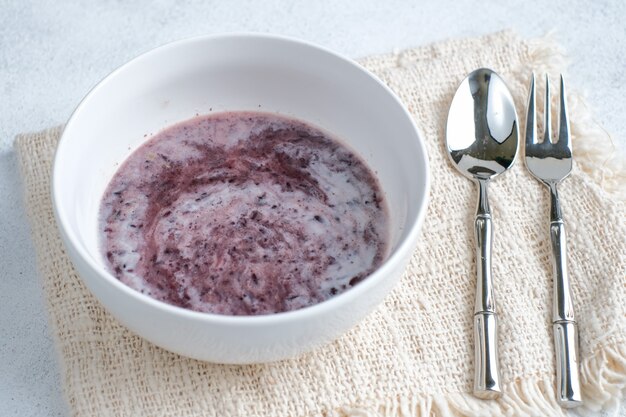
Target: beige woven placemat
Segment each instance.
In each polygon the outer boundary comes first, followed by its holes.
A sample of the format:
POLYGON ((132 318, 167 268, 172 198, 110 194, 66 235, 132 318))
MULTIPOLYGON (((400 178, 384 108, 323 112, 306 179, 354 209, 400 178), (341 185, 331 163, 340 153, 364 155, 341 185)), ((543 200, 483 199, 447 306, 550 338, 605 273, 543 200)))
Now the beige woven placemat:
MULTIPOLYGON (((554 44, 545 40, 524 41, 508 31, 479 38, 450 41, 360 61, 400 95, 424 133, 430 157, 432 177, 431 201, 420 241, 408 269, 399 286, 374 313, 340 340, 293 360, 255 366, 224 366, 194 361, 163 350, 130 333, 105 312, 80 281, 65 254, 55 226, 50 201, 51 162, 61 128, 19 137, 15 143, 23 177, 25 197, 63 376, 62 382, 73 416, 295 416, 530 416, 563 414, 555 400, 551 315, 551 256, 547 223, 548 193, 526 171, 522 162, 492 184, 491 197, 495 228, 494 271, 500 318, 500 352, 505 396, 499 401, 480 401, 469 395, 473 376, 472 313, 474 292, 473 219, 476 189, 452 169, 443 151, 443 136, 448 104, 460 80, 471 70, 485 65, 496 70, 507 80, 522 115, 530 71, 556 73, 562 66, 563 58, 554 44)), ((626 382, 626 220, 623 160, 608 157, 611 147, 608 136, 594 125, 578 98, 569 96, 576 165, 561 189, 569 243, 568 260, 579 321, 585 405, 591 410, 621 398, 626 382)))

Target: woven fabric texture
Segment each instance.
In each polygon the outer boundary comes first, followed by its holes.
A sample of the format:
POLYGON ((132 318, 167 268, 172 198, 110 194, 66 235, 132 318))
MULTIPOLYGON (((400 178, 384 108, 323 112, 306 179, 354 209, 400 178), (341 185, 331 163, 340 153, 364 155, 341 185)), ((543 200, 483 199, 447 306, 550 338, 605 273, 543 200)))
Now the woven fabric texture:
MULTIPOLYGON (((520 116, 524 114, 530 72, 561 71, 562 57, 555 45, 539 41, 525 41, 508 31, 477 38, 449 41, 360 61, 392 88, 410 110, 423 134, 429 154, 432 177, 431 200, 419 243, 401 282, 376 311, 338 341, 295 359, 270 364, 231 366, 204 363, 169 353, 134 335, 109 315, 81 282, 64 251, 53 216, 50 198, 51 164, 61 127, 18 137, 16 148, 22 172, 25 198, 63 376, 64 391, 74 416, 303 416, 536 415, 562 415, 554 397, 554 357, 551 320, 551 252, 548 230, 549 196, 546 189, 530 175, 519 159, 511 171, 494 181, 489 191, 494 221, 493 271, 499 315, 499 348, 505 394, 499 401, 479 401, 470 396, 473 374, 473 306, 475 282, 473 221, 477 191, 475 185, 460 175, 450 164, 444 150, 444 130, 448 106, 460 80, 477 67, 490 67, 500 73, 511 88, 520 116)), ((626 383, 626 215, 624 203, 586 171, 601 168, 583 153, 577 155, 573 172, 560 189, 568 240, 568 263, 579 325, 585 400, 589 410, 621 397, 626 383)), ((574 153, 589 129, 580 122, 590 119, 584 107, 573 105, 571 111, 574 153)))

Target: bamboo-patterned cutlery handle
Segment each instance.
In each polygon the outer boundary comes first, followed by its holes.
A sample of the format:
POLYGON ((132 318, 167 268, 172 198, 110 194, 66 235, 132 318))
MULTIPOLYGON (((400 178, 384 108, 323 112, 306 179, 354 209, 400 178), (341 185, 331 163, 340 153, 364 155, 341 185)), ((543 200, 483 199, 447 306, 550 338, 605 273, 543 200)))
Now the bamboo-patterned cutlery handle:
POLYGON ((578 330, 575 320, 573 304, 566 264, 566 249, 565 230, 558 205, 558 196, 555 189, 553 200, 552 220, 550 226, 550 232, 553 255, 554 288, 553 293, 553 321, 554 343, 556 359, 556 378, 557 400, 564 408, 571 408, 580 405, 582 400, 579 372, 579 364, 580 360, 578 344, 578 330))
POLYGON ((497 343, 497 321, 492 274, 491 273, 491 260, 493 233, 492 221, 488 201, 487 189, 488 181, 479 181, 479 197, 477 213, 475 221, 477 278, 474 318, 475 370, 474 388, 473 392, 476 397, 484 399, 491 399, 498 398, 501 394, 499 365, 497 343))

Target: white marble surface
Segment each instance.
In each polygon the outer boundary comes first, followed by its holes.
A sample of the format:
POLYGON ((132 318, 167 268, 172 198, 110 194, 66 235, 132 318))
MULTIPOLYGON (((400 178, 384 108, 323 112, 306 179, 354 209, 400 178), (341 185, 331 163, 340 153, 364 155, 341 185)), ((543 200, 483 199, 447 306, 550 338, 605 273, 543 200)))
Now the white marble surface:
MULTIPOLYGON (((111 70, 144 51, 170 41, 190 36, 229 31, 249 31, 270 32, 302 38, 325 46, 352 57, 419 45, 451 37, 471 36, 511 28, 528 37, 536 37, 556 28, 556 37, 568 51, 571 59, 568 75, 570 85, 586 93, 599 122, 614 134, 619 147, 626 148, 626 91, 624 58, 626 54, 626 4, 622 0, 550 2, 524 0, 502 1, 389 1, 363 0, 359 2, 337 1, 296 2, 275 0, 257 1, 133 1, 109 0, 97 2, 73 1, 68 2, 0 0, 0 268, 0 416, 66 416, 68 412, 62 398, 59 375, 34 262, 34 253, 24 212, 18 174, 12 144, 15 135, 63 123, 86 92, 111 70)), ((604 415, 620 413, 613 409, 604 415)), ((621 415, 626 415, 626 409, 623 405, 621 415)))

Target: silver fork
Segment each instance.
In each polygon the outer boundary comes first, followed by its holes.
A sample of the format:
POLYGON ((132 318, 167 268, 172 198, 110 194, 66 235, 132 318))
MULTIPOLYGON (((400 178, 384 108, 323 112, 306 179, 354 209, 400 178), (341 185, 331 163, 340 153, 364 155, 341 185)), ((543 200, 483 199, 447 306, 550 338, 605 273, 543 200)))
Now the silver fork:
POLYGON ((578 333, 566 264, 566 247, 565 230, 556 186, 570 173, 572 166, 572 153, 564 83, 562 75, 560 82, 560 107, 558 141, 552 144, 550 97, 550 82, 546 74, 546 91, 544 115, 544 140, 538 143, 535 111, 535 77, 533 73, 531 80, 526 129, 525 151, 526 155, 525 160, 528 170, 549 188, 551 197, 550 220, 550 233, 553 256, 553 327, 556 361, 556 377, 557 399, 562 407, 571 408, 582 404, 579 369, 578 333))

